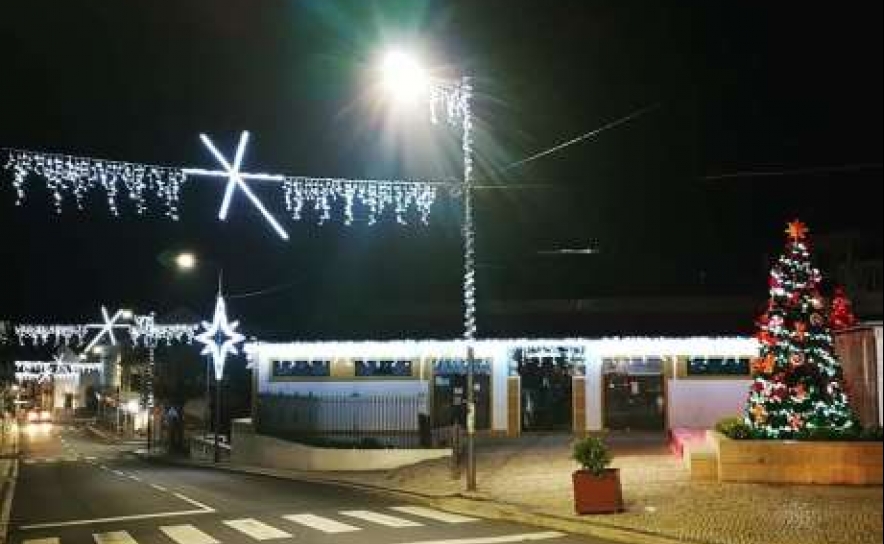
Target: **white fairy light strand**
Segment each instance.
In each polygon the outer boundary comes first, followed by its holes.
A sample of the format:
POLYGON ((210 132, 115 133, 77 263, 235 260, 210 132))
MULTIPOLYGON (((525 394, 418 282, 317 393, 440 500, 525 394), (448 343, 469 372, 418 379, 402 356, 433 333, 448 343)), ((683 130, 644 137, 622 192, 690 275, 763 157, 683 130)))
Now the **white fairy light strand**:
MULTIPOLYGON (((356 218, 355 203, 364 208, 368 225, 376 224, 380 216, 391 210, 398 224, 407 226, 408 211, 414 209, 422 224, 428 224, 432 206, 436 201, 438 187, 458 185, 451 182, 411 180, 363 180, 256 173, 245 173, 240 170, 249 136, 248 131, 242 131, 232 162, 221 154, 206 134, 200 134, 201 140, 220 164, 222 169, 182 168, 116 161, 80 156, 9 149, 5 168, 12 172, 17 205, 23 205, 27 197, 26 182, 30 176, 42 178, 51 196, 56 213, 61 213, 66 199, 72 197, 78 210, 83 211, 90 193, 103 189, 112 216, 120 216, 119 200, 126 198, 133 202, 138 215, 145 215, 152 200, 162 202, 165 216, 175 221, 179 219, 180 193, 189 176, 224 177, 227 181, 218 220, 226 220, 234 193, 238 188, 261 213, 281 238, 288 239, 288 235, 246 182, 251 181, 273 183, 282 189, 282 199, 292 219, 302 220, 305 205, 315 210, 317 223, 321 225, 331 220, 334 205, 342 204, 342 223, 352 225, 356 218)), ((465 115, 467 96, 459 86, 452 89, 434 91, 431 110, 444 107, 451 122, 465 115)))
POLYGON ((294 221, 302 220, 305 207, 310 207, 315 211, 318 224, 322 225, 331 219, 332 208, 337 202, 342 202, 343 224, 349 226, 354 223, 356 216, 354 209, 357 204, 366 210, 366 220, 368 225, 375 225, 380 217, 391 209, 398 224, 403 225, 408 224, 406 215, 409 209, 416 209, 422 224, 428 224, 432 206, 437 198, 437 185, 425 182, 384 180, 349 180, 292 176, 286 176, 283 182, 283 189, 286 207, 294 221))
POLYGON ((51 343, 69 345, 78 345, 83 342, 89 330, 86 325, 38 325, 24 324, 14 326, 14 332, 22 345, 27 339, 38 345, 46 345, 51 343))
POLYGON ((133 202, 137 215, 143 215, 148 207, 147 195, 151 194, 164 205, 166 216, 173 220, 179 220, 178 208, 180 191, 187 178, 181 169, 145 164, 114 161, 85 157, 11 149, 5 167, 13 172, 13 186, 16 192, 16 205, 22 205, 26 198, 25 181, 31 175, 43 178, 52 198, 56 213, 61 213, 66 195, 73 196, 77 209, 82 211, 89 192, 98 188, 104 189, 109 209, 112 215, 119 216, 118 200, 121 196, 133 202))
POLYGON ((151 348, 161 345, 169 346, 175 343, 192 344, 199 325, 182 323, 162 324, 156 323, 154 314, 134 315, 131 322, 121 322, 124 312, 120 309, 111 316, 103 306, 102 315, 104 323, 97 323, 81 325, 42 325, 26 324, 14 326, 14 331, 22 345, 28 340, 35 345, 61 344, 76 347, 86 345, 84 351, 89 351, 106 336, 112 345, 116 345, 117 340, 113 329, 128 334, 132 345, 151 348), (89 330, 100 329, 90 342, 86 342, 89 330))

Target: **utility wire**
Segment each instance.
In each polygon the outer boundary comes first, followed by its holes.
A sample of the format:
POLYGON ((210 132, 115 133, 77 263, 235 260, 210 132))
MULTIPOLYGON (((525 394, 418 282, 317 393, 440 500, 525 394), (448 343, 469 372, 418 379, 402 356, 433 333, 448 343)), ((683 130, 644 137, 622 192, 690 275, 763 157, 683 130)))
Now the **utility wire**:
POLYGON ((289 282, 275 285, 264 289, 232 295, 226 295, 226 299, 241 299, 261 296, 274 293, 288 289, 293 287, 301 282, 301 279, 289 282))
POLYGON ((651 105, 646 106, 618 119, 608 123, 574 138, 564 142, 546 150, 539 152, 524 159, 515 162, 508 165, 502 169, 504 171, 512 169, 554 153, 575 144, 597 135, 607 130, 611 129, 628 122, 648 112, 660 107, 661 103, 659 102, 651 105))
POLYGON ((783 176, 810 174, 821 174, 864 170, 871 169, 882 169, 882 163, 857 163, 844 165, 811 167, 790 169, 772 170, 742 171, 737 172, 713 175, 708 175, 700 178, 704 180, 719 180, 748 177, 760 177, 783 176))

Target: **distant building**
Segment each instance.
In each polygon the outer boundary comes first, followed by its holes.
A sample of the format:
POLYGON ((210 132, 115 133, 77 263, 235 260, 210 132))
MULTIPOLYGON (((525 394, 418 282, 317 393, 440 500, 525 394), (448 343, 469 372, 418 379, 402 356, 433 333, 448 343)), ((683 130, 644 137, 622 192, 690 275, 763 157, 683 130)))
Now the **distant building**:
POLYGON ((816 237, 815 246, 819 266, 825 275, 832 283, 844 286, 853 304, 854 311, 859 318, 866 320, 880 320, 882 316, 882 304, 884 304, 884 260, 882 260, 882 242, 880 238, 871 238, 862 235, 857 231, 845 231, 816 237))

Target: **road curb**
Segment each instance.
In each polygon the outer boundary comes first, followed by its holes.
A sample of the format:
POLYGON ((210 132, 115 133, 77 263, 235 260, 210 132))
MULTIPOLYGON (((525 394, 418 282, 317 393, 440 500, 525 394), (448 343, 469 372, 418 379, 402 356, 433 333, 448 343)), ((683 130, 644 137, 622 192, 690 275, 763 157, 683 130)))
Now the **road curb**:
POLYGON ((491 520, 513 522, 626 544, 711 544, 705 541, 690 539, 680 539, 651 532, 608 525, 585 519, 578 520, 552 514, 530 511, 518 505, 498 502, 479 494, 433 494, 408 491, 305 473, 296 474, 268 469, 199 462, 186 459, 140 455, 146 461, 224 471, 234 473, 258 475, 280 479, 329 485, 357 490, 391 498, 416 502, 454 513, 491 520))

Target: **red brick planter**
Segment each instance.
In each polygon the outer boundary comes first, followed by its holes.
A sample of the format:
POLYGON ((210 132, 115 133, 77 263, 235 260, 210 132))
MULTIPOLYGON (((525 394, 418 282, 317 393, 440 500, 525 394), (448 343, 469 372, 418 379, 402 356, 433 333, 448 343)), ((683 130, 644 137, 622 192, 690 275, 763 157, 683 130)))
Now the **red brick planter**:
POLYGON ((619 469, 606 469, 602 475, 596 476, 589 471, 581 470, 573 472, 574 501, 576 513, 581 515, 588 514, 614 513, 623 511, 622 493, 619 475, 619 469))

